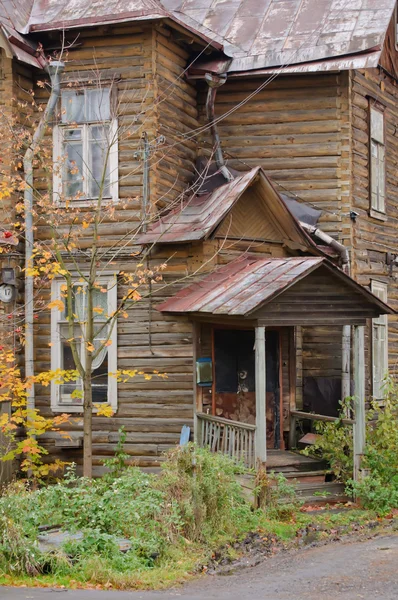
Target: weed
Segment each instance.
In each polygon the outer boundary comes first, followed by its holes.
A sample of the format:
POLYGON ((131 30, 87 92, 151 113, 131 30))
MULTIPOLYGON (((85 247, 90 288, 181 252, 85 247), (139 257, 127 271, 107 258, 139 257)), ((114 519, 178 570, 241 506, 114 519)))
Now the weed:
POLYGON ((257 496, 260 508, 265 511, 268 518, 277 520, 286 521, 291 520, 300 507, 303 503, 297 495, 295 487, 289 483, 282 473, 275 475, 274 471, 269 474, 263 469, 259 469, 257 475, 255 493, 257 496))

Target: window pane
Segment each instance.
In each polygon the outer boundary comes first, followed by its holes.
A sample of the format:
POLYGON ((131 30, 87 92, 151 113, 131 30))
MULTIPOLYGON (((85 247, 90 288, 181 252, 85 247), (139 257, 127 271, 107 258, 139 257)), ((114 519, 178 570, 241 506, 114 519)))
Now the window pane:
POLYGON ((97 89, 86 90, 86 121, 107 121, 111 119, 110 110, 110 90, 109 89, 95 88, 97 89))
POLYGON ((379 169, 378 186, 379 184, 378 195, 378 208, 381 212, 385 211, 385 155, 385 147, 380 145, 379 148, 379 163, 378 165, 379 169))
POLYGON ((61 108, 62 120, 63 123, 71 122, 75 122, 79 123, 84 122, 84 94, 76 91, 69 90, 62 92, 61 108))
MULTIPOLYGON (((74 397, 74 392, 81 391, 82 387, 79 378, 75 381, 71 381, 60 385, 60 402, 64 404, 75 404, 79 405, 83 404, 83 399, 78 397, 74 397)), ((75 365, 70 344, 67 340, 68 332, 68 328, 63 326, 61 329, 61 363, 60 368, 64 370, 75 370, 75 365)), ((76 329, 76 338, 79 338, 79 334, 76 329)))
POLYGON ((66 370, 74 370, 75 368, 75 364, 73 358, 72 351, 69 343, 65 341, 62 344, 62 368, 66 370))
MULTIPOLYGON (((97 311, 94 310, 94 319, 97 321, 102 321, 107 318, 108 310, 108 297, 107 292, 103 292, 99 289, 95 289, 93 292, 93 309, 97 308, 97 311)), ((106 283, 104 287, 106 288, 106 283)))
POLYGON ((74 129, 72 130, 64 130, 63 135, 64 139, 63 144, 64 168, 63 187, 64 194, 69 198, 74 196, 79 193, 83 194, 83 154, 82 131, 79 129, 74 129))
MULTIPOLYGON (((72 297, 72 310, 75 315, 77 315, 78 320, 82 322, 86 320, 87 302, 87 291, 86 293, 87 286, 84 282, 73 287, 74 291, 72 297)), ((92 293, 93 295, 93 309, 99 309, 94 311, 94 320, 100 322, 106 321, 108 310, 108 297, 107 292, 103 292, 99 289, 94 289, 92 293)), ((65 309, 63 313, 64 320, 68 315, 66 299, 64 299, 65 309)), ((104 289, 107 289, 106 284, 104 284, 104 289)))
POLYGON ((110 194, 109 167, 109 160, 107 155, 109 143, 108 141, 109 133, 109 127, 105 126, 90 126, 89 147, 90 194, 91 197, 95 198, 99 196, 101 184, 103 179, 103 188, 102 195, 107 198, 110 194))
POLYGON ((93 370, 92 377, 92 388, 93 402, 107 402, 108 398, 108 358, 107 352, 101 364, 97 369, 93 370))
POLYGON ((371 129, 371 137, 375 140, 382 144, 384 143, 384 114, 381 112, 371 107, 371 117, 370 121, 371 129))

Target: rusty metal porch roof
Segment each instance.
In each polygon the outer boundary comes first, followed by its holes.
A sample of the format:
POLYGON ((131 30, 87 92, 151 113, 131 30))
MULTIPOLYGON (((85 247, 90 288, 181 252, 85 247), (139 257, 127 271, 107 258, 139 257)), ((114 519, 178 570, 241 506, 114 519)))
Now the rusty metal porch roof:
POLYGON ((199 281, 192 284, 161 304, 156 308, 162 312, 185 313, 194 313, 200 315, 215 315, 235 317, 248 317, 252 313, 278 296, 294 284, 298 282, 320 266, 324 266, 350 286, 363 295, 368 302, 377 306, 381 314, 395 314, 394 310, 323 257, 260 258, 251 256, 242 256, 228 264, 219 268, 199 281))
MULTIPOLYGON (((168 19, 225 52, 226 56, 233 60, 220 62, 216 68, 222 68, 232 74, 236 74, 265 69, 283 68, 291 72, 296 68, 311 71, 332 69, 363 68, 377 65, 386 32, 396 4, 396 0, 147 0, 109 0, 105 2, 92 2, 88 0, 0 0, 0 21, 24 35, 34 31, 49 31, 114 23, 160 19, 168 19)), ((202 68, 211 68, 212 62, 205 62, 202 68)))

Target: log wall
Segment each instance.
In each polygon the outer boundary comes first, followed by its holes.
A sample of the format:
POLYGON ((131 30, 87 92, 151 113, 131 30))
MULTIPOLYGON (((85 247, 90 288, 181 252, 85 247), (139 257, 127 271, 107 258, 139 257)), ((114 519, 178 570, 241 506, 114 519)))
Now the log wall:
MULTIPOLYGON (((269 176, 276 182, 278 191, 297 195, 300 199, 324 211, 321 220, 322 228, 341 239, 349 241, 349 221, 343 217, 349 197, 347 186, 349 181, 348 164, 349 136, 348 117, 347 74, 318 74, 313 76, 309 75, 279 77, 267 84, 265 78, 231 78, 218 90, 215 105, 216 116, 222 119, 218 124, 223 150, 230 166, 241 171, 261 165, 269 176), (241 107, 222 118, 223 115, 235 108, 241 102, 241 107), (247 100, 248 96, 261 88, 252 99, 247 100)), ((201 120, 205 122, 205 87, 200 94, 201 120)), ((208 135, 203 141, 204 148, 211 149, 211 140, 208 135)))
MULTIPOLYGON (((388 301, 396 310, 398 306, 398 288, 396 278, 396 268, 386 264, 388 252, 397 254, 398 208, 397 176, 398 144, 397 132, 398 124, 398 81, 379 68, 352 72, 350 81, 352 102, 352 146, 353 150, 352 177, 352 207, 359 215, 353 227, 353 275, 358 282, 369 287, 372 279, 386 283, 388 287, 388 301), (386 208, 385 219, 381 220, 370 215, 369 134, 369 105, 375 99, 385 108, 386 176, 386 208)), ((397 376, 398 344, 398 322, 396 316, 389 316, 389 369, 391 374, 397 376)), ((367 333, 366 354, 367 392, 371 392, 371 357, 369 333, 370 326, 367 333)))

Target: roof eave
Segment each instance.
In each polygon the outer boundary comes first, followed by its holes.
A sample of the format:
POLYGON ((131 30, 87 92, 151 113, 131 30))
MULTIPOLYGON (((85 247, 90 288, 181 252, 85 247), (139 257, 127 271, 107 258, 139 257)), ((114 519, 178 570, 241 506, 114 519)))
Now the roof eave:
POLYGON ((60 29, 64 30, 73 29, 84 27, 91 27, 121 23, 127 23, 131 21, 144 21, 148 22, 165 20, 168 21, 178 29, 196 37, 198 41, 201 41, 219 51, 223 51, 223 44, 220 43, 210 38, 206 35, 183 22, 174 16, 166 12, 154 15, 145 11, 133 11, 135 12, 124 13, 120 16, 114 15, 109 15, 102 17, 96 17, 80 18, 67 23, 63 21, 56 21, 48 23, 29 25, 29 33, 53 31, 60 29))

